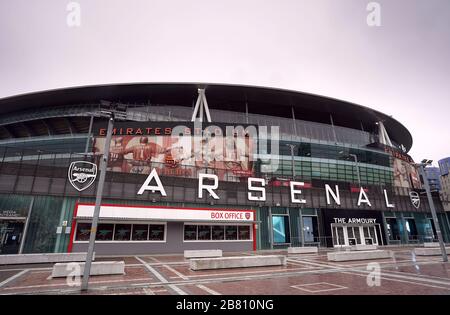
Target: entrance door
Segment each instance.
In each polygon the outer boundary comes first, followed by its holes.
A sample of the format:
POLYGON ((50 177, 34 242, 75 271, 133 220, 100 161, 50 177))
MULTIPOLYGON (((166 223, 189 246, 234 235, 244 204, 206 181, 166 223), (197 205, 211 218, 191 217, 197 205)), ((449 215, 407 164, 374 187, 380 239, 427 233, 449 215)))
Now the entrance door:
POLYGON ((362 227, 363 231, 364 241, 366 245, 378 245, 378 239, 376 231, 376 227, 378 226, 372 225, 370 226, 366 226, 362 227))
POLYGON ((364 226, 355 225, 339 224, 331 224, 332 233, 333 241, 333 245, 337 247, 342 246, 368 245, 378 245, 379 243, 377 234, 376 229, 379 228, 379 224, 374 225, 364 226))
POLYGON ((16 254, 19 252, 20 244, 22 239, 24 224, 23 222, 11 221, 0 221, 0 254, 16 254))
POLYGON ((336 226, 332 224, 333 243, 334 246, 345 246, 346 244, 346 237, 344 233, 344 227, 339 225, 336 225, 336 226))

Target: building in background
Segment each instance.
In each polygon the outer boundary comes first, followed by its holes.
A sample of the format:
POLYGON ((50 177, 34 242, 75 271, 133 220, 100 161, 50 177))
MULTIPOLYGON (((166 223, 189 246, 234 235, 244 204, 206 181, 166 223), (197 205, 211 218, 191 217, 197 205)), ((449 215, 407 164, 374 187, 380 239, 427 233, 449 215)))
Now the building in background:
POLYGON ((440 168, 438 167, 426 167, 425 170, 427 178, 429 183, 430 189, 432 191, 438 191, 438 193, 441 189, 440 176, 441 175, 440 168))
MULTIPOLYGON (((175 253, 187 249, 220 249, 234 251, 316 245, 334 247, 362 244, 414 244, 434 240, 436 235, 429 207, 413 160, 407 153, 412 145, 412 135, 402 124, 390 116, 372 109, 340 100, 288 90, 247 86, 210 84, 147 84, 143 83, 81 87, 39 92, 0 99, 0 254, 15 253, 86 251, 88 242, 98 179, 97 167, 105 142, 106 121, 101 114, 106 103, 122 104, 127 117, 116 122, 111 144, 95 252, 99 254, 175 253), (227 126, 244 128, 244 138, 234 137, 225 145, 211 135, 226 131, 227 126), (217 196, 200 188, 199 183, 206 176, 205 185, 212 185, 217 196), (259 190, 249 190, 249 181, 256 177, 259 190), (160 179, 165 194, 158 188, 153 169, 160 179), (227 152, 238 158, 224 160, 219 157, 227 152), (185 135, 174 131, 181 125, 185 135), (279 142, 275 131, 272 127, 279 127, 279 142), (249 130, 257 130, 256 139, 249 130), (202 120, 202 128, 195 127, 202 120)), ((445 240, 449 241, 449 225, 439 198, 433 195, 445 240)))
POLYGON ((450 157, 448 157, 438 161, 440 172, 441 191, 440 193, 443 206, 445 210, 445 211, 449 211, 446 215, 450 216, 450 157))

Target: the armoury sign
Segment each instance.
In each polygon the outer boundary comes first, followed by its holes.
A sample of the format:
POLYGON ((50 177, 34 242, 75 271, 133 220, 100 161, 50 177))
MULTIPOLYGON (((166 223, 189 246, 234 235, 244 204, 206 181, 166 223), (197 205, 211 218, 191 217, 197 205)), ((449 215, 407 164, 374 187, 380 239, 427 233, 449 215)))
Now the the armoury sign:
POLYGON ((97 174, 97 165, 93 163, 84 161, 75 161, 70 164, 68 172, 68 178, 73 187, 79 191, 83 191, 89 187, 93 184, 96 178, 97 174))
POLYGON ((336 217, 332 219, 334 219, 334 223, 339 224, 359 224, 357 225, 364 224, 368 224, 372 225, 377 223, 377 219, 375 218, 336 218, 336 217))

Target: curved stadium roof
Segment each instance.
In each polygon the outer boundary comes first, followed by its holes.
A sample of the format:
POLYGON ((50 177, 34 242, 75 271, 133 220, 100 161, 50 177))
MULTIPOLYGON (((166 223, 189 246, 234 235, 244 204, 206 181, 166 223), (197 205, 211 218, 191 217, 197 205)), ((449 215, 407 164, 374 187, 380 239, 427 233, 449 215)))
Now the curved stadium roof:
POLYGON ((292 109, 293 107, 296 119, 320 122, 330 124, 330 115, 332 115, 334 124, 340 126, 369 131, 376 131, 376 122, 383 121, 386 128, 392 140, 399 144, 403 144, 408 151, 412 145, 412 136, 405 126, 390 116, 367 107, 344 101, 312 94, 289 90, 264 87, 237 85, 200 83, 130 83, 75 87, 44 91, 14 96, 0 99, 0 115, 6 115, 16 112, 39 108, 92 103, 97 103, 101 100, 126 103, 157 104, 175 105, 191 107, 197 96, 197 88, 206 86, 206 94, 210 108, 244 112, 246 102, 250 113, 286 117, 292 117, 292 109))

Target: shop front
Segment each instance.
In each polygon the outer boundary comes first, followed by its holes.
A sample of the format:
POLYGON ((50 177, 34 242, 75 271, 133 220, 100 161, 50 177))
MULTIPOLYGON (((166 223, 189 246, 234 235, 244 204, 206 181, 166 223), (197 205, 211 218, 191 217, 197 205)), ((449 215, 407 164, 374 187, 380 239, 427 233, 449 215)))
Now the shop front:
MULTIPOLYGON (((184 208, 156 206, 136 206, 102 205, 100 212, 100 219, 97 229, 95 250, 97 254, 106 255, 129 254, 178 253, 184 250, 201 249, 221 249, 225 251, 247 251, 256 249, 255 211, 251 210, 218 209, 212 208, 184 208)), ((82 252, 87 250, 91 228, 91 222, 94 210, 94 204, 77 204, 74 213, 74 217, 68 252, 82 252)))
POLYGON ((327 247, 346 247, 360 245, 386 245, 382 215, 380 211, 366 210, 341 210, 323 209, 322 214, 324 231, 326 236, 326 241, 327 247))

